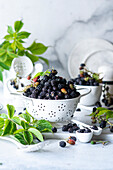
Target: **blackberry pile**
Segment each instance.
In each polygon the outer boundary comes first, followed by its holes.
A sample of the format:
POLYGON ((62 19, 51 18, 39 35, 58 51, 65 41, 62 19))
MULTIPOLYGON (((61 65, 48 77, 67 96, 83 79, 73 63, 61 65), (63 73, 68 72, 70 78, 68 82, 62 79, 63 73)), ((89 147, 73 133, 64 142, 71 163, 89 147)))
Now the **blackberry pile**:
POLYGON ((32 84, 26 87, 25 88, 23 95, 27 97, 39 99, 55 100, 64 99, 69 99, 78 97, 80 95, 79 91, 78 93, 74 87, 74 82, 70 80, 71 81, 66 81, 66 79, 62 77, 58 76, 55 75, 57 75, 57 71, 54 69, 52 69, 50 73, 51 74, 45 75, 44 74, 43 78, 39 76, 34 79, 33 78, 34 82, 32 84))
POLYGON ((85 64, 83 62, 80 66, 79 71, 80 69, 80 73, 77 78, 73 79, 74 84, 76 85, 80 85, 95 86, 99 86, 99 82, 94 78, 94 74, 97 75, 97 74, 90 71, 85 68, 85 64))

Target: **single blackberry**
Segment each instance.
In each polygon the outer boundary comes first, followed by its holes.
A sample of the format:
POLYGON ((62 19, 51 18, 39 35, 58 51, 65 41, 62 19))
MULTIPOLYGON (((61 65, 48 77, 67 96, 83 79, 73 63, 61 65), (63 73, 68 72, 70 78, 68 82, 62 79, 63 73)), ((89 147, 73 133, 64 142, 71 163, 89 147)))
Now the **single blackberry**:
POLYGON ((99 101, 94 104, 98 107, 102 107, 101 103, 99 101))
POLYGON ((110 132, 113 132, 113 126, 110 127, 110 132))
POLYGON ((58 89, 62 90, 60 89, 64 88, 64 84, 58 84, 58 89))
POLYGON ((56 86, 57 85, 57 81, 56 80, 52 80, 51 83, 52 86, 56 86))
POLYGON ((68 132, 71 133, 73 133, 73 128, 68 128, 68 132))
POLYGON ((76 141, 76 137, 74 136, 70 136, 69 139, 74 139, 72 140, 76 141))
POLYGON ((97 109, 95 106, 93 109, 93 111, 94 113, 97 109))
POLYGON ((85 63, 81 63, 80 65, 81 67, 85 67, 85 63))
POLYGON ((55 86, 53 86, 53 90, 56 91, 57 91, 58 88, 55 86))
POLYGON ((100 123, 100 128, 102 128, 102 129, 106 127, 106 123, 108 123, 104 120, 103 119, 100 123))
POLYGON ((43 90, 42 89, 42 85, 39 85, 35 88, 39 91, 43 90))
POLYGON ((68 131, 68 126, 67 125, 63 125, 62 130, 63 131, 68 131))
POLYGON ((85 129, 80 129, 76 132, 83 133, 85 132, 85 129))
POLYGON ((43 81, 46 81, 44 82, 48 81, 49 78, 46 74, 43 78, 43 81))
POLYGON ((67 124, 68 128, 72 128, 73 126, 73 124, 71 123, 69 123, 67 124))
POLYGON ((69 99, 70 97, 70 95, 69 94, 65 94, 64 97, 65 99, 69 99))
POLYGON ((66 142, 64 141, 60 141, 59 144, 59 146, 64 147, 66 146, 66 142))
POLYGON ((81 109, 79 108, 77 108, 76 111, 81 111, 81 109))
POLYGON ((85 133, 90 133, 92 131, 88 128, 86 128, 84 132, 85 133))
POLYGON ((90 127, 92 128, 90 129, 98 130, 98 127, 95 125, 94 125, 90 127))
POLYGON ((55 127, 53 127, 52 130, 53 133, 56 133, 57 132, 57 128, 55 127))

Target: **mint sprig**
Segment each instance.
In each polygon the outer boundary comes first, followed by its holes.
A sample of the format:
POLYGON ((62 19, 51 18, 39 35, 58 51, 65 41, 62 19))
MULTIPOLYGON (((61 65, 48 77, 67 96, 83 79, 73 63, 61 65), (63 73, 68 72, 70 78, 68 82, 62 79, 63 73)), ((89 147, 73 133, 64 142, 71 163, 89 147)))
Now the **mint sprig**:
POLYGON ((48 66, 49 64, 49 63, 47 59, 41 56, 44 52, 45 53, 48 48, 49 47, 44 45, 44 44, 34 41, 33 42, 30 46, 26 48, 24 45, 25 41, 30 35, 32 34, 26 31, 21 31, 21 30, 23 27, 24 24, 21 19, 20 21, 15 21, 14 24, 14 29, 12 26, 8 26, 7 31, 8 34, 4 36, 4 40, 2 44, 0 44, 0 81, 3 81, 3 77, 2 73, 4 69, 7 70, 9 70, 13 59, 18 57, 19 56, 26 56, 30 58, 33 63, 38 62, 36 61, 43 60, 48 66))
POLYGON ((49 121, 43 120, 37 120, 32 116, 31 116, 26 109, 26 113, 23 113, 18 116, 16 116, 14 115, 15 111, 15 107, 13 105, 9 105, 9 104, 7 105, 8 115, 7 115, 4 113, 0 114, 0 136, 9 136, 13 138, 19 142, 25 145, 29 144, 34 144, 34 137, 39 139, 40 141, 44 141, 43 136, 41 132, 48 131, 52 132, 52 126, 49 121))

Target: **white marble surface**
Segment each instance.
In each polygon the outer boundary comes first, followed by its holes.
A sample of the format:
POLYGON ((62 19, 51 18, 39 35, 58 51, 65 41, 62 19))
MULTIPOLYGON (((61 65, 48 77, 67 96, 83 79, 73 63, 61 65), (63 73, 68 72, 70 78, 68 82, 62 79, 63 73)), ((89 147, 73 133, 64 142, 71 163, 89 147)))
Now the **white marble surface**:
MULTIPOLYGON (((68 57, 71 51, 77 42, 87 38, 102 38, 107 40, 112 41, 113 33, 113 20, 112 22, 113 14, 113 0, 69 0, 71 1, 65 0, 53 0, 55 1, 49 0, 11 0, 0 0, 0 36, 1 40, 6 33, 7 25, 13 25, 14 20, 23 19, 24 24, 24 28, 32 33, 28 42, 29 45, 35 38, 42 42, 46 45, 51 45, 52 47, 43 55, 52 61, 50 61, 50 67, 53 66, 59 70, 60 74, 64 75, 68 78, 69 77, 67 69, 67 65, 68 57)), ((75 66, 76 68, 76 63, 75 66)), ((46 65, 45 68, 46 70, 46 65)))
MULTIPOLYGON (((113 168, 112 156, 113 154, 113 134, 108 133, 108 131, 101 136, 101 139, 108 140, 111 142, 108 145, 104 146, 100 144, 98 145, 92 145, 89 143, 80 143, 78 140, 74 146, 67 144, 68 145, 64 148, 59 147, 59 141, 67 137, 62 136, 60 140, 58 139, 49 140, 50 144, 46 146, 41 150, 40 151, 27 153, 20 150, 13 144, 11 142, 0 140, 0 163, 2 163, 2 165, 0 165, 0 169, 3 170, 54 170, 52 169, 59 170, 108 170, 112 170, 113 168)), ((85 110, 83 108, 81 112, 76 112, 75 115, 75 119, 91 124, 91 119, 87 115, 92 111, 85 110)), ((2 90, 2 86, 0 83, 0 92, 1 96, 0 97, 0 101, 2 104, 7 103, 6 99, 3 97, 2 90)), ((0 111, 0 113, 4 112, 6 109, 4 106, 4 111, 0 111)), ((97 138, 100 139, 100 137, 97 138)))

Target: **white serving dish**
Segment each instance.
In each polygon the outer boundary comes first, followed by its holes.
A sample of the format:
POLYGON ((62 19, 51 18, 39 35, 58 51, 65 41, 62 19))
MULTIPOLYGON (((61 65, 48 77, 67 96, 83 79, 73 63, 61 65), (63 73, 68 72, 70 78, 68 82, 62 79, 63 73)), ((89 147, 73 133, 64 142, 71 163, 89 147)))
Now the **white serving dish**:
POLYGON ((79 69, 78 69, 81 63, 86 63, 86 64, 91 71, 97 72, 99 67, 103 64, 103 65, 107 63, 110 64, 112 63, 113 65, 113 45, 109 42, 105 40, 101 39, 86 39, 76 44, 69 57, 68 62, 68 70, 71 77, 74 78, 79 74, 79 69))
POLYGON ((81 94, 85 92, 84 91, 83 89, 82 92, 81 91, 79 88, 87 88, 91 89, 91 94, 90 92, 87 96, 83 96, 80 100, 80 104, 87 106, 89 106, 96 105, 94 104, 98 101, 100 101, 100 97, 102 92, 102 86, 101 85, 97 86, 91 86, 79 85, 75 85, 75 87, 79 90, 77 91, 81 92, 81 94))
POLYGON ((81 142, 85 143, 89 142, 92 138, 93 136, 93 132, 92 131, 88 133, 81 133, 77 131, 76 130, 76 135, 78 140, 81 142))

